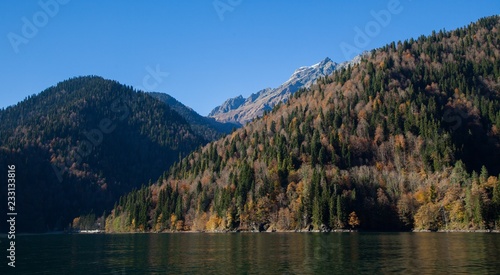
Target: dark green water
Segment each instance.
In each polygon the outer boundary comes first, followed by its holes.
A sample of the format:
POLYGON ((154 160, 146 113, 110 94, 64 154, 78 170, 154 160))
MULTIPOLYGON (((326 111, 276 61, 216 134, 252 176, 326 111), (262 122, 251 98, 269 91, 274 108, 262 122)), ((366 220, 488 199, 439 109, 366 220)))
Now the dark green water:
MULTIPOLYGON (((18 236, 16 244, 16 268, 8 268, 5 261, 0 270, 0 274, 386 274, 390 273, 423 274, 500 274, 500 234, 473 233, 261 233, 207 234, 188 234, 75 235, 54 235, 18 236)), ((1 239, 1 244, 5 259, 6 253, 6 239, 1 239)))

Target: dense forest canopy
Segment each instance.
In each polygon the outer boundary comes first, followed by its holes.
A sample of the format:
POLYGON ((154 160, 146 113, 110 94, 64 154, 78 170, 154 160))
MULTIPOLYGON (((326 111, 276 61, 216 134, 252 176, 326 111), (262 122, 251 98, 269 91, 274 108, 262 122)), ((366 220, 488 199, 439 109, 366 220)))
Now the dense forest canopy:
POLYGON ((182 230, 322 230, 354 228, 377 230, 499 229, 500 204, 500 105, 500 56, 499 16, 492 16, 456 30, 435 32, 430 35, 389 44, 373 51, 358 64, 336 72, 332 75, 321 79, 310 89, 298 92, 284 104, 229 135, 193 152, 175 164, 154 183, 121 197, 106 221, 106 231, 113 232, 182 230))
MULTIPOLYGON (((23 214, 18 217, 18 232, 41 232, 66 228, 76 216, 87 213, 102 214, 104 210, 110 210, 117 199, 122 195, 158 176, 175 161, 205 143, 204 139, 195 134, 186 120, 164 103, 148 95, 116 82, 93 76, 73 78, 62 82, 35 96, 31 96, 17 105, 0 110, 0 167, 5 170, 8 164, 18 166, 18 191, 17 202, 18 212, 23 214)), ((6 192, 1 191, 1 197, 6 196, 6 192)))

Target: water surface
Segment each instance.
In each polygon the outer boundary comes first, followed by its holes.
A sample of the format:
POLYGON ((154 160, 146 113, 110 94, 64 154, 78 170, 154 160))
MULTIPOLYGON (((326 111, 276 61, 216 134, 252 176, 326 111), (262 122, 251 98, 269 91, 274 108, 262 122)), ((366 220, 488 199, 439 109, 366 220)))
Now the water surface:
MULTIPOLYGON (((18 236, 16 246, 17 253, 15 270, 6 267, 6 262, 0 269, 0 274, 197 274, 201 273, 210 274, 386 274, 390 273, 423 274, 498 274, 500 270, 500 234, 476 233, 241 233, 219 234, 188 233, 184 234, 54 235, 18 236)), ((7 239, 1 239, 3 248, 7 239)))

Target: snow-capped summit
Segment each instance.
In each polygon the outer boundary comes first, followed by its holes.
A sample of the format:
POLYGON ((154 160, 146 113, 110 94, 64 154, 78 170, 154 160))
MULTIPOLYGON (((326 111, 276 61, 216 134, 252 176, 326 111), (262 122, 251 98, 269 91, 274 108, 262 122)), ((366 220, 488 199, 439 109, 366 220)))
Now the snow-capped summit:
POLYGON ((299 82, 303 84, 303 87, 309 88, 315 81, 318 77, 322 76, 329 75, 338 67, 338 63, 334 62, 328 57, 322 61, 311 66, 304 66, 297 69, 292 75, 288 81, 281 85, 282 86, 286 85, 289 83, 295 83, 299 82))
POLYGON ((301 88, 309 88, 320 77, 332 74, 335 70, 360 61, 360 57, 357 57, 352 61, 339 64, 327 57, 322 61, 311 66, 304 66, 296 69, 289 79, 277 88, 267 88, 259 91, 251 95, 246 99, 240 96, 228 100, 221 105, 213 109, 208 116, 212 117, 221 122, 230 122, 243 124, 263 114, 265 110, 270 110, 278 103, 286 101, 290 96, 301 88))

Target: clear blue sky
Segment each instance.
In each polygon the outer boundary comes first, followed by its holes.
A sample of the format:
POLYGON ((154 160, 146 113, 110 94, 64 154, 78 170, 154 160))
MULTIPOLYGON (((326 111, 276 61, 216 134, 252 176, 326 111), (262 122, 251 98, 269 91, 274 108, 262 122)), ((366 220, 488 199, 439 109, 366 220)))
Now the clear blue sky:
MULTIPOLYGON (((316 63, 328 56, 335 61, 340 62, 350 58, 341 50, 341 45, 350 45, 361 50, 369 50, 391 42, 430 33, 434 30, 449 30, 466 25, 482 17, 500 13, 500 0, 469 1, 451 0, 436 1, 400 0, 399 13, 393 13, 388 24, 374 26, 372 11, 388 10, 388 4, 395 0, 338 1, 326 0, 305 1, 289 0, 218 0, 98 1, 60 0, 57 9, 52 5, 47 13, 37 1, 4 0, 0 5, 0 108, 15 104, 25 98, 70 77, 85 75, 98 75, 137 87, 152 88, 156 91, 168 93, 203 115, 228 98, 241 94, 247 96, 263 88, 277 86, 287 80, 296 68, 316 63), (372 27, 369 41, 355 42, 356 27, 362 30, 372 27), (147 77, 157 66, 162 73, 156 78, 147 77), (37 29, 28 28, 31 24, 37 29)), ((49 3, 57 0, 40 0, 49 3)))

